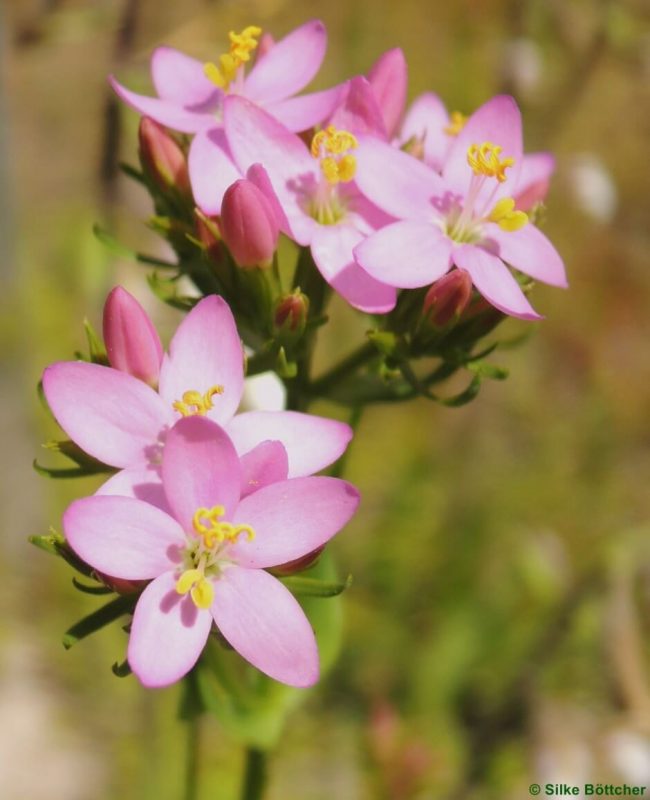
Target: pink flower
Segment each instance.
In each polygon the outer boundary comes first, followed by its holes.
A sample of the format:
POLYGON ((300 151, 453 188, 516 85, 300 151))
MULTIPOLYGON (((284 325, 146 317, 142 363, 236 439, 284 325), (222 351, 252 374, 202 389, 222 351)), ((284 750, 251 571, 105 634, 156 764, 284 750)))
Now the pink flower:
POLYGON ((358 245, 353 252, 360 265, 377 280, 401 288, 414 288, 433 283, 454 265, 469 272, 475 288, 493 305, 504 313, 525 319, 539 318, 505 263, 538 280, 560 287, 567 286, 563 262, 552 244, 515 204, 522 173, 522 135, 520 114, 513 98, 498 95, 473 115, 456 137, 444 165, 442 176, 415 158, 375 138, 365 137, 359 146, 357 183, 364 194, 386 212, 401 220, 385 227, 358 245))
POLYGON ((144 685, 151 687, 165 686, 178 680, 194 666, 205 644, 214 620, 224 638, 248 661, 272 678, 294 686, 311 686, 318 678, 318 654, 314 634, 304 613, 290 592, 264 569, 301 557, 323 545, 351 519, 359 503, 357 490, 338 478, 309 477, 277 482, 241 499, 242 471, 235 448, 223 429, 208 419, 196 417, 181 420, 170 430, 162 462, 162 480, 171 513, 130 497, 96 496, 74 501, 64 515, 64 533, 74 551, 96 570, 127 580, 151 580, 139 599, 134 614, 128 648, 128 663, 144 685))
MULTIPOLYGON (((161 459, 168 431, 183 416, 204 416, 224 426, 242 458, 244 493, 275 480, 310 475, 336 460, 345 449, 351 437, 351 429, 344 423, 298 412, 249 412, 235 416, 244 389, 243 350, 232 314, 224 300, 214 295, 201 300, 183 320, 172 339, 168 353, 163 357, 157 390, 124 371, 85 362, 60 362, 47 368, 43 377, 45 395, 55 417, 68 436, 86 452, 104 463, 122 470, 101 486, 100 493, 134 496, 165 507, 159 476, 161 459), (288 457, 283 473, 278 474, 275 453, 280 442, 288 457)), ((148 334, 147 319, 143 312, 139 322, 148 334)), ((131 331, 132 342, 142 337, 131 331)))
MULTIPOLYGON (((410 142, 411 152, 416 151, 425 163, 438 172, 444 172, 445 162, 450 154, 456 138, 467 124, 474 126, 473 117, 477 114, 480 120, 492 100, 480 107, 472 116, 468 117, 457 111, 449 113, 441 99, 433 92, 426 92, 419 96, 410 106, 395 142, 400 148, 410 142)), ((555 167, 555 159, 550 153, 541 152, 522 155, 516 191, 514 195, 516 208, 527 212, 535 203, 544 199, 548 190, 551 177, 555 167)))
POLYGON ((276 43, 267 44, 247 76, 245 69, 258 45, 261 29, 251 26, 240 34, 230 33, 230 51, 220 57, 219 64, 205 64, 169 47, 160 47, 154 51, 151 61, 151 75, 158 97, 149 97, 133 93, 111 78, 111 84, 118 95, 137 111, 172 129, 195 135, 189 153, 189 170, 195 200, 206 214, 216 214, 220 212, 221 199, 226 188, 241 176, 234 164, 223 134, 222 119, 224 97, 234 94, 241 95, 264 107, 292 130, 298 131, 307 129, 326 117, 338 101, 341 87, 294 98, 315 76, 324 58, 327 41, 325 28, 321 21, 314 20, 304 24, 276 43))
POLYGON ((258 177, 259 167, 250 169, 248 175, 279 208, 284 232, 300 245, 310 247, 315 263, 326 281, 353 306, 372 313, 383 313, 393 309, 396 293, 392 287, 371 277, 355 262, 352 254, 353 248, 367 236, 390 220, 360 192, 354 180, 356 138, 347 131, 328 128, 316 134, 309 149, 301 139, 268 114, 243 98, 230 96, 224 104, 224 123, 229 146, 235 160, 242 172, 258 162, 263 164, 270 181, 258 177))

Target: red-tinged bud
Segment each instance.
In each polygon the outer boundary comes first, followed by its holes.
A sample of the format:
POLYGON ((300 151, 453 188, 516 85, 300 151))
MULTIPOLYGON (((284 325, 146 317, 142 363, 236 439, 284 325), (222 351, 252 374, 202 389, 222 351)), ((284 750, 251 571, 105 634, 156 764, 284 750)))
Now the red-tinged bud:
POLYGON ((221 231, 224 239, 238 265, 245 268, 270 266, 277 244, 279 233, 279 226, 273 206, 261 190, 253 183, 245 178, 237 181, 228 188, 223 198, 221 213, 221 231))
POLYGON ((292 334, 301 334, 304 330, 307 319, 309 308, 309 298, 298 289, 292 293, 281 298, 276 307, 274 321, 276 328, 287 331, 292 334))
POLYGON ((302 557, 278 566, 273 567, 270 571, 276 576, 285 577, 304 571, 315 564, 324 548, 324 546, 322 546, 302 557))
POLYGON ((368 78, 382 112, 385 126, 390 137, 396 130, 404 112, 406 102, 408 75, 407 66, 403 52, 400 48, 395 48, 384 53, 378 58, 368 74, 368 78))
POLYGON ((119 285, 111 291, 104 306, 103 325, 103 332, 108 358, 112 367, 125 372, 153 386, 157 385, 163 354, 163 348, 157 332, 148 315, 135 298, 119 285))
POLYGON ((441 328, 458 319, 468 305, 472 291, 472 281, 468 272, 462 269, 454 269, 434 283, 427 292, 423 304, 423 315, 435 327, 441 328))
POLYGON ((224 249, 217 220, 205 216, 197 209, 195 209, 195 226, 197 237, 203 246, 209 258, 216 264, 221 264, 224 260, 224 249))
POLYGON ((161 189, 166 190, 174 188, 183 194, 191 196, 191 189, 186 156, 176 140, 171 137, 164 127, 148 117, 143 117, 140 122, 139 133, 139 153, 142 166, 145 171, 161 189))
POLYGON ((147 581, 141 580, 130 580, 115 578, 100 572, 97 572, 97 577, 109 588, 121 595, 134 593, 141 590, 147 583, 147 581))

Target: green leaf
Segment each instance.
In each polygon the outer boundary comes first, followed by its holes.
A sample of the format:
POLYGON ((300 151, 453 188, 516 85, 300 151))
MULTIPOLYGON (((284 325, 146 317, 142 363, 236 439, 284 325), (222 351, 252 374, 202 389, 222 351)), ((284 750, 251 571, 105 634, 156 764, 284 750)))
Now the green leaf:
POLYGON ((89 351, 90 362, 106 366, 109 362, 104 344, 94 329, 90 321, 86 317, 83 323, 87 339, 89 351))
POLYGON ((477 376, 494 380, 504 380, 508 377, 509 373, 507 369, 492 365, 482 361, 474 361, 466 364, 466 368, 477 376))
POLYGON ((35 458, 33 464, 33 469, 40 475, 54 479, 62 479, 82 477, 92 475, 109 472, 115 472, 112 468, 107 467, 103 465, 99 468, 90 466, 83 466, 68 468, 51 468, 40 465, 35 458))
POLYGON ((115 256, 133 261, 166 269, 178 269, 177 265, 155 257, 140 253, 119 242, 109 233, 98 225, 93 225, 93 233, 98 240, 115 256))
POLYGON ((43 447, 48 450, 59 453, 72 461, 79 466, 88 468, 98 473, 105 472, 116 472, 115 468, 105 464, 84 452, 80 447, 70 440, 52 440, 44 444, 43 447))
POLYGON ((52 529, 50 533, 45 535, 33 535, 28 537, 28 541, 35 546, 44 551, 56 556, 60 555, 58 547, 60 545, 64 545, 65 541, 62 535, 56 531, 52 529))
POLYGON ((144 186, 148 185, 147 184, 145 177, 142 171, 139 170, 135 167, 129 164, 124 162, 120 162, 119 167, 122 172, 130 178, 134 180, 144 186))
POLYGON ((352 585, 352 576, 350 575, 342 582, 321 580, 316 578, 299 576, 298 575, 281 578, 281 582, 295 595, 301 597, 333 597, 339 595, 352 585))
POLYGON ((154 294, 160 299, 167 304, 182 311, 187 312, 191 310, 197 302, 197 298, 192 298, 179 295, 177 291, 177 281, 180 275, 174 277, 170 279, 162 279, 154 272, 147 276, 147 281, 154 294))
POLYGON ((63 644, 66 649, 70 649, 74 644, 92 634, 126 614, 132 612, 137 598, 133 594, 119 596, 84 618, 68 629, 63 638, 63 644))

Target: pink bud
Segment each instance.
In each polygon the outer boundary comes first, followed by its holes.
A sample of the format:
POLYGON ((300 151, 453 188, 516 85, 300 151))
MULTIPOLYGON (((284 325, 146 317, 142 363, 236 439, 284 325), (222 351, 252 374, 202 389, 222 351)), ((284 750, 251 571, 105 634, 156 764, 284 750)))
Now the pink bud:
POLYGON ((368 77, 383 115, 384 121, 389 137, 394 134, 404 112, 406 101, 408 74, 408 70, 403 51, 399 48, 388 50, 379 57, 369 72, 368 77))
POLYGON ((274 321, 276 327, 280 329, 284 328, 293 333, 304 330, 309 309, 309 298, 298 289, 292 293, 281 298, 276 307, 274 321))
POLYGON ((423 304, 423 314, 435 327, 444 327, 450 322, 458 319, 468 304, 471 297, 472 287, 472 280, 468 272, 462 269, 454 269, 434 283, 427 292, 423 304))
POLYGON ((314 565, 320 556, 324 548, 324 545, 299 558, 274 567, 270 571, 277 576, 289 576, 303 571, 314 565))
POLYGON ((279 234, 279 226, 273 206, 261 190, 248 179, 240 179, 230 186, 224 194, 221 212, 221 229, 223 237, 238 265, 242 267, 265 267, 270 265, 276 248, 279 234))
POLYGON ((125 372, 153 386, 157 385, 163 353, 163 349, 157 332, 145 311, 135 298, 119 285, 111 291, 104 306, 103 325, 103 333, 109 360, 112 367, 125 372))
POLYGON ((162 190, 174 188, 184 194, 191 195, 191 190, 186 157, 183 151, 176 141, 169 135, 164 127, 148 117, 143 117, 140 122, 139 133, 139 153, 141 162, 144 169, 162 190))

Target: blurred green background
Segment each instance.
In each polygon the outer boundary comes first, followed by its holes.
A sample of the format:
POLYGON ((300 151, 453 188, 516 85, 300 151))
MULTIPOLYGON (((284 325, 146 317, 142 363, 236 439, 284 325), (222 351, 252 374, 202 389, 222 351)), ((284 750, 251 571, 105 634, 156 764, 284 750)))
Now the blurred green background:
MULTIPOLYGON (((427 88, 438 92, 452 109, 469 112, 497 91, 513 92, 523 108, 527 150, 552 149, 559 157, 544 227, 568 263, 570 291, 537 287, 533 302, 548 318, 538 327, 513 322, 498 332, 502 339, 532 330, 529 341, 492 358, 512 371, 506 383, 487 384, 474 404, 454 411, 423 402, 373 409, 364 416, 351 453, 347 475, 364 493, 360 514, 333 546, 342 571, 354 574, 354 586, 345 596, 345 641, 339 665, 292 716, 272 766, 269 800, 391 800, 525 798, 531 781, 650 784, 650 357, 650 169, 650 8, 645 0, 508 0, 305 2, 270 0, 156 2, 152 0, 8 0, 1 9, 3 85, 0 100, 0 281, 2 524, 0 664, 0 794, 4 800, 174 800, 181 796, 184 731, 176 719, 177 689, 145 693, 133 678, 117 680, 109 666, 123 658, 125 635, 111 628, 65 652, 59 642, 64 629, 98 603, 72 589, 69 569, 26 543, 27 534, 47 532, 73 497, 92 492, 98 481, 51 483, 31 472, 31 461, 57 430, 36 399, 35 387, 43 367, 83 346, 82 317, 99 324, 104 293, 119 281, 146 303, 167 340, 181 317, 149 296, 143 267, 115 260, 91 235, 96 221, 130 243, 159 247, 143 224, 151 210, 146 194, 117 174, 117 156, 134 162, 137 116, 113 102, 105 78, 113 70, 131 88, 148 90, 147 60, 153 47, 165 42, 207 60, 222 51, 227 31, 255 23, 279 37, 310 17, 323 18, 331 43, 316 86, 323 87, 368 69, 382 50, 401 45, 410 66, 410 99, 427 88)), ((209 719, 200 751, 202 798, 235 799, 242 761, 241 747, 209 719)), ((332 362, 365 329, 365 323, 335 300, 336 330, 321 341, 321 364, 332 362)))

